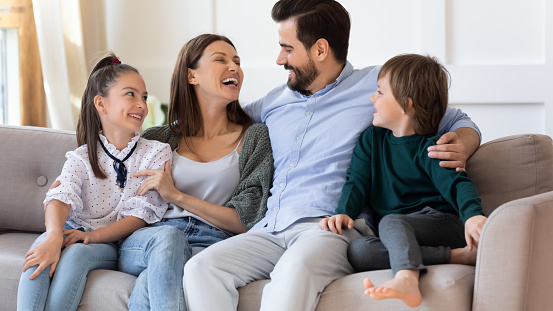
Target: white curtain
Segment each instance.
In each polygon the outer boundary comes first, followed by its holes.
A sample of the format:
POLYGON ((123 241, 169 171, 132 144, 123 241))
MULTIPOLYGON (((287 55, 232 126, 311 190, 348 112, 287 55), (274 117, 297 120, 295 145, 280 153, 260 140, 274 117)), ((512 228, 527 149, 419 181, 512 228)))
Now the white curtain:
POLYGON ((33 0, 33 4, 43 75, 49 121, 52 128, 70 130, 75 130, 76 122, 80 106, 80 101, 87 77, 87 71, 83 41, 83 34, 80 5, 80 1, 70 0, 54 0, 50 1, 38 0, 33 0))

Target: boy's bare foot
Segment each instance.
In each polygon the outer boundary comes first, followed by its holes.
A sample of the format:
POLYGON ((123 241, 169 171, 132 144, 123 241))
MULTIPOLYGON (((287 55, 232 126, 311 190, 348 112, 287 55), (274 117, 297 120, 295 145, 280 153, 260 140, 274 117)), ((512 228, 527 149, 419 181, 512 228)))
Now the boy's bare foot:
POLYGON ((452 249, 450 255, 450 263, 453 264, 476 265, 477 251, 477 250, 475 246, 471 252, 469 249, 467 245, 466 247, 462 248, 452 249))
POLYGON ((374 286, 368 278, 364 280, 365 294, 370 296, 376 300, 380 300, 394 298, 402 300, 408 307, 418 307, 422 302, 422 296, 419 289, 419 281, 418 283, 419 274, 419 270, 402 270, 397 272, 395 278, 382 284, 379 286, 374 286), (401 273, 403 272, 410 272, 408 273, 401 273))

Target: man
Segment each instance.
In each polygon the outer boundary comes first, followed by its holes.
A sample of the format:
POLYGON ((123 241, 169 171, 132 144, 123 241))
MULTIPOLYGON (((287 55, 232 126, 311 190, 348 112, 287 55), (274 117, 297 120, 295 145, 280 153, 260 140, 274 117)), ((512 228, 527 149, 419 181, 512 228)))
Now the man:
MULTIPOLYGON (((344 230, 342 236, 318 228, 319 219, 334 214, 355 144, 361 132, 371 125, 374 108, 368 97, 375 92, 378 66, 356 70, 346 61, 350 26, 349 13, 335 0, 280 0, 273 6, 272 17, 279 25, 279 38, 281 49, 276 62, 291 72, 287 84, 276 88, 265 97, 244 107, 254 120, 265 123, 269 128, 275 163, 275 174, 266 216, 250 231, 211 246, 186 264, 184 278, 185 296, 190 310, 236 310, 238 299, 237 288, 259 279, 272 279, 264 288, 261 304, 261 310, 314 310, 321 292, 333 280, 354 272, 347 259, 347 249, 350 242, 361 235, 356 229, 344 230)), ((432 149, 430 156, 449 161, 442 161, 442 166, 463 168, 467 158, 475 151, 479 143, 478 129, 465 114, 456 109, 449 109, 441 125, 440 132, 453 131, 442 136, 440 144, 432 149)))

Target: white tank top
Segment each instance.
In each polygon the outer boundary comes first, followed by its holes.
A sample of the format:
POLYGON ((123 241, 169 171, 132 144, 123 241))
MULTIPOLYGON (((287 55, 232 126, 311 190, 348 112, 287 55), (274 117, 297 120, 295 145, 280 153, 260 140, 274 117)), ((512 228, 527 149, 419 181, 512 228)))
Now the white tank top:
MULTIPOLYGON (((176 149, 173 153, 173 163, 171 171, 175 186, 180 191, 184 193, 217 205, 225 205, 230 199, 240 180, 238 147, 241 141, 240 141, 234 150, 226 156, 216 161, 204 163, 191 160, 178 154, 176 149)), ((172 218, 193 217, 213 226, 213 225, 204 219, 173 204, 169 204, 169 207, 163 218, 172 218)))

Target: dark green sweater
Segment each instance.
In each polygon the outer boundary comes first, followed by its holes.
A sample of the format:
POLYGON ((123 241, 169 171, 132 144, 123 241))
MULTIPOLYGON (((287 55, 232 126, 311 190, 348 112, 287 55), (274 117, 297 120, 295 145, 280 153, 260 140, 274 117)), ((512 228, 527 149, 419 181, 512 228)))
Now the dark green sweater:
POLYGON ((390 130, 378 127, 369 127, 360 137, 354 150, 350 167, 347 172, 347 179, 336 212, 338 214, 346 214, 353 219, 357 218, 365 206, 370 207, 375 215, 375 226, 386 214, 405 214, 418 211, 428 206, 440 211, 457 215, 464 222, 469 218, 476 215, 483 215, 480 197, 474 184, 467 176, 465 172, 457 172, 453 169, 439 167, 439 160, 429 158, 427 148, 435 144, 439 136, 429 138, 418 135, 395 137, 390 130))
MULTIPOLYGON (((274 169, 271 145, 267 127, 263 124, 256 123, 250 126, 246 131, 244 135, 244 140, 239 157, 239 162, 240 180, 230 200, 224 206, 236 209, 241 222, 245 227, 250 228, 263 218, 267 210, 267 200, 270 194, 270 188, 272 184, 272 178, 274 169)), ((180 136, 172 132, 167 124, 146 129, 142 135, 145 139, 156 140, 169 144, 173 151, 178 147, 180 136)))

